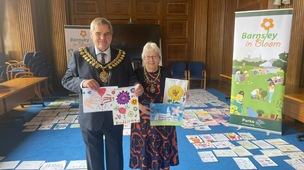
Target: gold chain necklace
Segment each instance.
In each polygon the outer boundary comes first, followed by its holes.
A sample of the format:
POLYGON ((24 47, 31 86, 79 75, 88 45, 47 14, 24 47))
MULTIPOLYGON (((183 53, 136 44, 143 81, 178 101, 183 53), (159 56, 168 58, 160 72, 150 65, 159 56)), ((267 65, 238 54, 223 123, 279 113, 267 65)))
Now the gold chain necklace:
POLYGON ((101 64, 88 52, 86 47, 80 47, 79 50, 81 56, 91 65, 97 69, 100 68, 102 69, 101 73, 99 75, 100 78, 103 83, 105 83, 109 81, 109 74, 105 69, 107 68, 111 70, 112 69, 120 64, 123 60, 125 56, 125 51, 119 49, 119 53, 118 54, 115 58, 115 59, 110 62, 106 65, 104 66, 101 64))
POLYGON ((158 79, 160 75, 160 67, 158 67, 158 73, 155 79, 154 80, 150 80, 147 74, 147 71, 145 66, 144 68, 144 74, 146 78, 146 79, 150 84, 150 85, 149 89, 151 93, 154 93, 156 89, 155 88, 153 83, 158 80, 158 79))

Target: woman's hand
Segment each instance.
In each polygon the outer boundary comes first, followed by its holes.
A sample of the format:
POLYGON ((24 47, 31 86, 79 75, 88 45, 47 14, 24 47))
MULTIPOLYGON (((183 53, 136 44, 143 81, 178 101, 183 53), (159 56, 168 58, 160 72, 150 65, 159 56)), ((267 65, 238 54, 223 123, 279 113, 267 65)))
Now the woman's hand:
POLYGON ((187 91, 185 92, 186 98, 186 100, 188 100, 190 96, 189 92, 187 91))
POLYGON ((141 84, 137 84, 133 87, 135 87, 135 92, 134 92, 137 97, 142 95, 144 91, 143 86, 141 84))
POLYGON ((144 114, 151 115, 152 111, 152 109, 150 107, 139 103, 139 110, 143 112, 144 114))

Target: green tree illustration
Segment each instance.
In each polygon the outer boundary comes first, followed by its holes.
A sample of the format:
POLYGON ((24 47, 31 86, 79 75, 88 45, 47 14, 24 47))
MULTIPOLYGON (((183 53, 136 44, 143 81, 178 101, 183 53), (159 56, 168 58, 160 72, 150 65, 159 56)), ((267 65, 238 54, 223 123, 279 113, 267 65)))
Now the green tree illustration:
POLYGON ((286 81, 287 65, 288 57, 288 53, 284 52, 279 54, 279 59, 275 60, 272 64, 272 66, 277 67, 278 67, 283 70, 284 74, 284 78, 283 83, 284 86, 286 81))

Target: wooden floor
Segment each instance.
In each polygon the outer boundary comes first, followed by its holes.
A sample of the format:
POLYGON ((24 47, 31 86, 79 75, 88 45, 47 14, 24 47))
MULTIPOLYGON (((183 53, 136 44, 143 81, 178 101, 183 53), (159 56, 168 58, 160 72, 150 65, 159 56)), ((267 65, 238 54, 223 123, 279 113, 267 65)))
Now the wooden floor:
MULTIPOLYGON (((216 89, 217 90, 227 95, 228 96, 230 96, 231 88, 231 87, 230 83, 223 81, 211 81, 207 82, 207 87, 216 89)), ((289 127, 291 127, 302 133, 304 133, 304 123, 301 122, 293 119, 287 116, 284 116, 283 114, 283 124, 289 127)), ((191 82, 191 88, 199 88, 199 82, 191 82)))

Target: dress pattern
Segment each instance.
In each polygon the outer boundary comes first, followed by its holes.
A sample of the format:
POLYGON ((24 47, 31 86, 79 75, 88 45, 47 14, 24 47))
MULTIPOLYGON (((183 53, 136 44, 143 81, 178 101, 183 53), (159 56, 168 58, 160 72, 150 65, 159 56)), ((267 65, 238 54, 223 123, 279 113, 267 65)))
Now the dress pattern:
MULTIPOLYGON (((171 166, 178 165, 179 163, 176 129, 175 126, 150 126, 150 116, 140 112, 140 122, 131 124, 131 128, 130 155, 130 160, 129 164, 130 168, 135 168, 143 170, 158 170, 161 168, 165 170, 169 170, 171 166)), ((141 82, 144 88, 144 93, 139 99, 140 102, 145 105, 149 105, 149 103, 163 103, 163 88, 159 87, 164 86, 164 82, 161 82, 160 77, 153 83, 156 88, 153 94, 150 90, 151 82, 145 79, 141 82)), ((158 71, 151 73, 147 74, 150 80, 153 80, 157 77, 158 71)), ((144 75, 138 75, 139 77, 144 75)))

